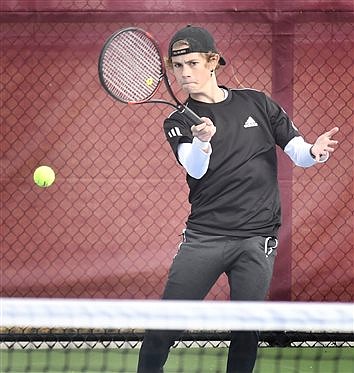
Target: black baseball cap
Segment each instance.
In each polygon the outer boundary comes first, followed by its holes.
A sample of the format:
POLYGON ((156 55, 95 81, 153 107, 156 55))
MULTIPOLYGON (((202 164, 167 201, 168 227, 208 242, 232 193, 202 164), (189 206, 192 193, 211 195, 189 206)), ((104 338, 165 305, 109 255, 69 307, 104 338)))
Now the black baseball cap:
MULTIPOLYGON (((216 48, 214 40, 212 36, 206 29, 189 25, 184 28, 178 31, 172 38, 169 45, 169 49, 168 54, 169 58, 180 55, 187 54, 195 52, 199 52, 206 53, 211 52, 219 54, 216 48), (174 43, 181 40, 186 40, 190 46, 180 50, 174 51, 172 50, 174 43)), ((226 63, 225 59, 221 55, 219 61, 220 65, 225 65, 226 63)))

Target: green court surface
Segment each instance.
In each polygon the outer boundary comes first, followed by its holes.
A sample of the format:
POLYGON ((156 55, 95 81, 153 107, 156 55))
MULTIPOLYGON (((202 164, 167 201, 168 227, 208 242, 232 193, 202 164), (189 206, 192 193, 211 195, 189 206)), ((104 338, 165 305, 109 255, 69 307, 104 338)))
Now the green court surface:
MULTIPOLYGON (((35 373, 44 372, 56 373, 61 372, 77 373, 81 372, 90 373, 102 372, 107 373, 132 373, 136 372, 138 349, 67 349, 50 349, 0 350, 0 372, 22 373, 27 372, 35 373)), ((310 347, 296 348, 260 348, 255 373, 353 373, 353 348, 347 347, 310 347)), ((225 372, 227 353, 227 348, 178 348, 171 350, 168 361, 165 367, 165 373, 183 372, 187 373, 198 372, 209 373, 225 372)))

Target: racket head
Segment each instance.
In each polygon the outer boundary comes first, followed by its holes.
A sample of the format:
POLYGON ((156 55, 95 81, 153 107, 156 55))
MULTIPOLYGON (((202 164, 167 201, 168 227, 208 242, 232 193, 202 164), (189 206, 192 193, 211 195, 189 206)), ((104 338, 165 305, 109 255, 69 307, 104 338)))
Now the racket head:
POLYGON ((109 37, 105 43, 100 54, 98 66, 99 76, 100 81, 105 90, 113 97, 121 102, 130 104, 147 102, 156 92, 165 76, 165 68, 159 47, 154 38, 147 32, 138 28, 131 27, 119 30, 109 37))

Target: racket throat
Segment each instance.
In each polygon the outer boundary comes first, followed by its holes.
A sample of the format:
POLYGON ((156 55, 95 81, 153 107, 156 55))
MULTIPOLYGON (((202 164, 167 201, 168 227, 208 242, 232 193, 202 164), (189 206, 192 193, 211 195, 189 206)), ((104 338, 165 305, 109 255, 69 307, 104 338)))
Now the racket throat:
POLYGON ((192 125, 195 125, 203 123, 203 122, 200 117, 196 114, 190 109, 186 106, 182 104, 176 106, 179 112, 186 116, 189 121, 190 121, 192 125))

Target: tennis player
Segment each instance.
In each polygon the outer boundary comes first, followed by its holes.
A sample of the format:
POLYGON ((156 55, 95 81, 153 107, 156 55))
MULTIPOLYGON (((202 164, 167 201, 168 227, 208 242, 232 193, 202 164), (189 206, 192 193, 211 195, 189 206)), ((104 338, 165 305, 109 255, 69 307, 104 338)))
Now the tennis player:
MULTIPOLYGON (((267 95, 254 89, 232 89, 217 85, 216 70, 227 63, 216 48, 213 38, 207 30, 192 26, 187 26, 176 33, 169 44, 168 63, 172 68, 177 81, 188 95, 186 105, 201 117, 204 123, 197 125, 191 123, 178 111, 173 112, 164 122, 165 135, 179 164, 184 167, 190 192, 189 199, 191 210, 180 246, 171 266, 162 299, 203 300, 222 273, 226 273, 230 288, 230 300, 235 301, 261 301, 266 298, 272 275, 278 241, 277 237, 281 221, 281 212, 277 173, 276 146, 280 147, 297 166, 308 167, 327 160, 337 144, 331 137, 339 131, 336 127, 318 137, 314 144, 307 143, 282 108, 267 95)), ((147 331, 140 352, 137 373, 161 373, 168 357, 169 349, 179 336, 179 332, 163 331, 147 331)), ((249 373, 253 371, 257 355, 258 331, 241 332, 233 331, 231 337, 227 365, 227 373, 249 373)))

